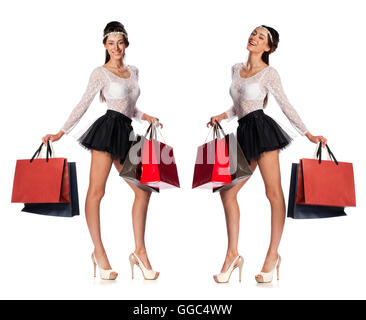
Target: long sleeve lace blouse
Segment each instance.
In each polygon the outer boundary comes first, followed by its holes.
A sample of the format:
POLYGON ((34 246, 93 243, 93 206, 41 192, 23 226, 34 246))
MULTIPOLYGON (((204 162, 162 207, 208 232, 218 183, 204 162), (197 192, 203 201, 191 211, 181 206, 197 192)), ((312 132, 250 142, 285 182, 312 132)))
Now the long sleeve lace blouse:
POLYGON ((110 71, 103 66, 99 66, 92 71, 86 90, 83 95, 81 100, 72 111, 68 118, 61 129, 64 133, 69 133, 79 121, 89 107, 97 93, 101 90, 106 100, 107 108, 121 113, 129 117, 140 121, 143 114, 136 106, 136 102, 140 94, 140 89, 138 85, 138 68, 129 64, 127 67, 130 73, 130 78, 121 78, 110 71))
POLYGON ((230 89, 230 94, 233 100, 233 106, 228 110, 226 112, 229 121, 236 116, 240 119, 242 117, 251 112, 259 109, 263 109, 263 102, 265 97, 269 92, 274 96, 282 111, 294 127, 303 136, 308 130, 304 124, 296 111, 289 102, 282 86, 279 74, 275 68, 271 66, 266 67, 252 77, 244 78, 240 77, 240 71, 244 63, 238 63, 232 66, 232 83, 230 89))

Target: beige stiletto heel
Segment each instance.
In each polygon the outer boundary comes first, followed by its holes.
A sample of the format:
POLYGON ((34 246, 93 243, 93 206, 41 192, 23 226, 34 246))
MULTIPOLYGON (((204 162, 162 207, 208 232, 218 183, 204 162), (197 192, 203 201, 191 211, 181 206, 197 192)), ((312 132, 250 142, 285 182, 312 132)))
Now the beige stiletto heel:
POLYGON ((96 278, 96 269, 97 265, 94 261, 93 257, 92 255, 92 260, 94 268, 94 278, 96 278))
POLYGON ((95 257, 94 251, 91 256, 94 268, 94 279, 96 276, 96 268, 98 265, 100 276, 100 278, 103 280, 114 280, 116 279, 118 275, 111 273, 117 273, 113 270, 108 270, 100 268, 95 257))
POLYGON ((272 271, 266 273, 262 272, 260 272, 259 276, 260 276, 259 278, 255 277, 256 281, 259 283, 268 283, 272 282, 273 278, 274 271, 276 270, 277 272, 277 280, 279 280, 279 270, 281 262, 281 257, 279 254, 278 257, 275 267, 272 270, 272 271))
POLYGON ((243 259, 241 259, 238 264, 239 270, 239 281, 240 283, 242 279, 241 275, 242 276, 243 261, 243 259))
POLYGON ((141 260, 139 258, 135 253, 131 253, 129 256, 129 259, 131 267, 132 279, 134 278, 134 266, 135 264, 139 267, 142 272, 143 276, 145 280, 155 280, 158 278, 159 274, 159 272, 157 272, 152 269, 148 270, 143 264, 141 260))
POLYGON ((239 268, 239 282, 241 282, 241 277, 244 260, 242 257, 243 256, 238 255, 233 261, 226 272, 220 273, 216 275, 216 278, 214 275, 214 280, 218 283, 228 283, 230 279, 232 273, 235 268, 239 268), (236 261, 238 263, 235 265, 236 261))
POLYGON ((132 280, 133 278, 134 280, 134 268, 135 262, 133 257, 131 253, 129 257, 129 258, 131 269, 132 280))

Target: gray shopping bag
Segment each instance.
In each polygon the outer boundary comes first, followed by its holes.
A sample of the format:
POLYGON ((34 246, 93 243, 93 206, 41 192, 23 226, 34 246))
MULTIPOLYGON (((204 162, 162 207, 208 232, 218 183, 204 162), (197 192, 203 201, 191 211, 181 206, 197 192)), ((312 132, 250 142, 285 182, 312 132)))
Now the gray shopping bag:
POLYGON ((143 149, 143 145, 145 141, 149 141, 146 138, 147 133, 151 130, 151 123, 145 135, 146 136, 137 135, 136 140, 132 144, 124 162, 122 169, 119 175, 127 181, 140 188, 143 190, 153 192, 159 192, 159 188, 153 187, 140 183, 142 168, 142 162, 141 153, 143 149))

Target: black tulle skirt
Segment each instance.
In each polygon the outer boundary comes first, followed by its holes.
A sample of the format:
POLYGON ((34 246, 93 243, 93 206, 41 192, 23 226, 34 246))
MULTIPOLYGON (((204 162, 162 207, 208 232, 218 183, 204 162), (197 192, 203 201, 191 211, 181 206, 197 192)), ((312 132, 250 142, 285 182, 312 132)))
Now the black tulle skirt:
POLYGON ((276 121, 269 116, 265 114, 263 110, 259 109, 249 113, 238 120, 239 124, 237 131, 237 139, 249 164, 251 159, 258 160, 261 156, 264 151, 270 151, 278 149, 281 150, 287 147, 293 139, 284 131, 276 121))
POLYGON ((87 149, 91 149, 108 152, 113 159, 119 159, 122 165, 128 153, 134 139, 133 127, 131 125, 132 120, 128 117, 119 112, 112 110, 107 110, 106 114, 97 119, 78 140, 81 145, 87 149))

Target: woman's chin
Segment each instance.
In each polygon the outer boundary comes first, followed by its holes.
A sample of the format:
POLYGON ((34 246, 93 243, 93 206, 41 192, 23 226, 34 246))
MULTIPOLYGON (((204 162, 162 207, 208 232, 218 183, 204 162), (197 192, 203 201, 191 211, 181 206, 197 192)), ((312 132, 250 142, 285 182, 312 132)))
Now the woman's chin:
POLYGON ((253 46, 248 45, 247 48, 248 51, 254 53, 258 53, 258 50, 257 52, 256 48, 251 47, 253 46))

